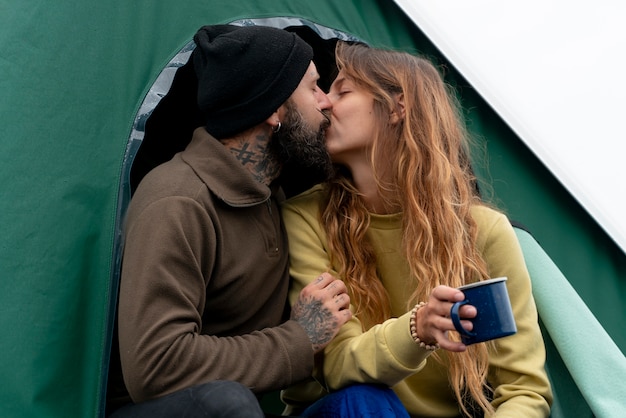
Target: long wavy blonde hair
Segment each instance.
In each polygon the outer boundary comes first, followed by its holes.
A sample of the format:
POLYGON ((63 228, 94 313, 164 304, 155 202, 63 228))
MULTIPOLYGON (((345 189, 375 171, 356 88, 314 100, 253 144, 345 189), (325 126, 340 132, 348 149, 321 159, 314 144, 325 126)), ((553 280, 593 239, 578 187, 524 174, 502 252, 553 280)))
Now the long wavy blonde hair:
MULTIPOLYGON (((488 278, 486 263, 476 247, 477 227, 470 213, 471 207, 482 203, 476 192, 475 181, 469 162, 468 137, 457 97, 430 61, 410 54, 371 48, 361 44, 352 45, 340 42, 336 51, 338 69, 344 71, 345 76, 374 95, 374 108, 377 124, 371 156, 379 193, 392 208, 400 208, 403 214, 403 250, 415 284, 415 291, 407 301, 407 311, 418 301, 425 301, 437 285, 457 287, 470 282, 488 278), (405 116, 401 123, 390 123, 389 115, 396 110, 396 99, 400 94, 404 96, 405 116)), ((391 317, 388 294, 377 274, 375 252, 365 236, 370 220, 368 211, 352 182, 348 173, 340 169, 335 177, 327 183, 328 199, 321 205, 322 222, 328 237, 332 262, 348 286, 353 303, 366 329, 391 317)), ((468 347, 464 353, 448 353, 449 379, 462 411, 467 415, 471 399, 488 414, 494 411, 485 394, 487 390, 488 348, 484 343, 468 347)), ((437 361, 443 360, 436 352, 437 361)))

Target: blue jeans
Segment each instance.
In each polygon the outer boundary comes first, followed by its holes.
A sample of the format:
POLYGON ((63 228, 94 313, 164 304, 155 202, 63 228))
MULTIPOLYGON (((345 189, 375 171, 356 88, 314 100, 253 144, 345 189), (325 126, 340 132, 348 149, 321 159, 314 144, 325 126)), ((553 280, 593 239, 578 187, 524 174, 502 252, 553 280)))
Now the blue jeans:
POLYGON ((301 415, 302 417, 317 418, 409 418, 408 413, 395 393, 390 388, 377 385, 357 384, 329 394, 317 401, 306 409, 301 415))
POLYGON ((214 381, 184 389, 162 397, 140 403, 127 405, 115 411, 110 418, 137 418, 141 417, 160 418, 172 417, 187 418, 194 418, 198 417, 215 418, 237 417, 246 418, 263 418, 264 414, 256 397, 248 388, 236 382, 230 381, 214 381))

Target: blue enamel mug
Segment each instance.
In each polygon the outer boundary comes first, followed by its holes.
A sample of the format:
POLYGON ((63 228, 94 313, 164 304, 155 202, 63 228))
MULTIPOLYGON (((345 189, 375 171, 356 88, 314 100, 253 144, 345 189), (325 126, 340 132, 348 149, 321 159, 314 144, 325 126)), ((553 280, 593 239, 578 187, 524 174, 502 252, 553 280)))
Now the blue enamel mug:
POLYGON ((507 277, 500 277, 458 287, 465 294, 465 300, 454 303, 450 311, 450 315, 456 330, 460 333, 462 342, 466 345, 474 344, 515 334, 517 330, 506 285, 507 277), (473 323, 473 331, 467 331, 461 325, 461 319, 459 315, 459 308, 467 303, 477 308, 476 318, 466 318, 473 323))

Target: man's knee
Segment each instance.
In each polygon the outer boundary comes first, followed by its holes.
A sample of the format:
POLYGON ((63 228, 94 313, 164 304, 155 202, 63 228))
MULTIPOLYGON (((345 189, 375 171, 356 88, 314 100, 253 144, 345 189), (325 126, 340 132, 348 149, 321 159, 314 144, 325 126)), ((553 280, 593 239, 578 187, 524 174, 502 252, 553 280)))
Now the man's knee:
POLYGON ((236 417, 249 418, 264 417, 258 401, 252 392, 244 386, 236 382, 226 381, 215 381, 187 388, 162 397, 136 404, 130 404, 115 411, 111 417, 120 418, 135 418, 142 417, 167 418, 171 417, 190 418, 217 418, 236 417))
POLYGON ((194 404, 200 409, 206 412, 207 416, 240 417, 264 417, 264 414, 255 395, 248 388, 237 382, 229 381, 215 381, 190 388, 190 395, 194 404))

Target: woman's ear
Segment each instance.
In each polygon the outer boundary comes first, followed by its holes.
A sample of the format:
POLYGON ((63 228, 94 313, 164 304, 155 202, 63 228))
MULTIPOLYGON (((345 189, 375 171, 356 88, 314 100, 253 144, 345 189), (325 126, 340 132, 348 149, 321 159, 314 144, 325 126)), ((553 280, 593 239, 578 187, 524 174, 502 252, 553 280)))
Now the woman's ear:
POLYGON ((393 125, 405 119, 405 112, 404 93, 399 94, 395 95, 395 109, 391 113, 390 117, 390 121, 393 125))

